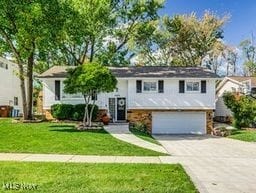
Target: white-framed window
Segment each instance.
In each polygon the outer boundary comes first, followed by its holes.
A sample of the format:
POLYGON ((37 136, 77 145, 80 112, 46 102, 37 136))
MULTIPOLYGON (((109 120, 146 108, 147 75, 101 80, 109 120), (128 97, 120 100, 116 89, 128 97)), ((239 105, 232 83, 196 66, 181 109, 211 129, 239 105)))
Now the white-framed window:
POLYGON ((199 92, 200 88, 200 82, 196 81, 188 81, 190 82, 186 82, 186 91, 189 92, 199 92))
POLYGON ((19 101, 18 103, 18 97, 14 97, 14 106, 18 106, 19 104, 18 105, 19 101))
POLYGON ((64 84, 62 80, 61 83, 61 88, 60 86, 61 90, 61 99, 65 99, 63 100, 68 99, 66 100, 71 99, 80 99, 78 100, 83 99, 83 95, 80 93, 73 94, 69 94, 64 92, 64 84))
POLYGON ((157 92, 157 81, 143 81, 143 92, 157 92))
POLYGON ((231 87, 231 91, 234 92, 236 92, 236 88, 235 87, 231 87))
POLYGON ((7 70, 8 68, 8 64, 1 62, 0 63, 0 68, 3 68, 7 70))

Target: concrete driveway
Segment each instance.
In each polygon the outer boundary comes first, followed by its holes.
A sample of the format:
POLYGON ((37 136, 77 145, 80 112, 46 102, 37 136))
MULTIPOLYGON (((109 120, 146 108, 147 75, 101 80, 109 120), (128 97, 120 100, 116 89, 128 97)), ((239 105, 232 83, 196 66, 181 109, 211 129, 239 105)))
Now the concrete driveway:
POLYGON ((155 137, 167 150, 172 156, 165 162, 176 162, 181 163, 197 187, 200 192, 221 193, 256 193, 256 143, 243 142, 241 141, 225 138, 206 136, 185 136, 157 135, 155 137))

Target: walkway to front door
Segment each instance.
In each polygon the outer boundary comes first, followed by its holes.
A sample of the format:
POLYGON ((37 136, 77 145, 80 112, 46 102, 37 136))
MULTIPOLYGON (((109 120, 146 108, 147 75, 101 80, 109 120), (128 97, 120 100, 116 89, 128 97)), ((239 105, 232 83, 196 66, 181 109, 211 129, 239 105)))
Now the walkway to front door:
POLYGON ((149 142, 137 137, 129 131, 129 125, 127 124, 114 124, 116 125, 112 125, 104 126, 104 129, 108 132, 114 137, 118 139, 129 143, 137 146, 155 151, 162 153, 167 153, 167 152, 162 146, 155 144, 149 142))

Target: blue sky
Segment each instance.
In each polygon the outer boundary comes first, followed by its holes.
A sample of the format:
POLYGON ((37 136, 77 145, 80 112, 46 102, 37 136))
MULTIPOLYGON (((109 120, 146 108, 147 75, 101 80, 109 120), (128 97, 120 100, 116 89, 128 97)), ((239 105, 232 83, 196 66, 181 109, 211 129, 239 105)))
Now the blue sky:
POLYGON ((166 0, 165 8, 160 11, 160 15, 166 15, 185 14, 193 12, 196 12, 198 16, 201 16, 205 10, 209 10, 214 12, 220 16, 227 14, 231 15, 231 17, 224 27, 224 41, 228 44, 236 46, 243 40, 251 36, 252 32, 256 38, 256 0, 166 0))

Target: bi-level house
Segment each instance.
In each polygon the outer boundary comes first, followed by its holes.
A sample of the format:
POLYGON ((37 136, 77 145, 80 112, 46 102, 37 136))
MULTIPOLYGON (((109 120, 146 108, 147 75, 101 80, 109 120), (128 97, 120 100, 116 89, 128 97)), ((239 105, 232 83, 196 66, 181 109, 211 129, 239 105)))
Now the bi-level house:
POLYGON ((5 113, 7 107, 12 107, 15 111, 15 116, 19 115, 22 111, 21 96, 20 85, 20 81, 17 75, 18 71, 17 64, 14 63, 8 60, 1 57, 0 58, 0 78, 1 76, 0 85, 0 116, 6 116, 5 113))
MULTIPOLYGON (((117 87, 115 91, 111 93, 102 93, 97 96, 97 104, 102 111, 107 111, 111 116, 115 122, 123 121, 127 121, 131 123, 142 122, 146 124, 150 132, 154 134, 188 134, 192 133, 199 134, 203 134, 210 133, 212 129, 212 124, 213 112, 215 108, 215 83, 219 76, 206 69, 198 67, 159 67, 154 66, 134 67, 122 67, 118 68, 110 67, 110 69, 116 77, 118 81, 117 87)), ((58 103, 65 103, 74 104, 83 103, 83 99, 81 95, 70 95, 63 92, 63 81, 66 76, 66 71, 67 67, 61 66, 54 66, 39 76, 43 84, 43 108, 48 116, 50 112, 51 105, 58 103)))

